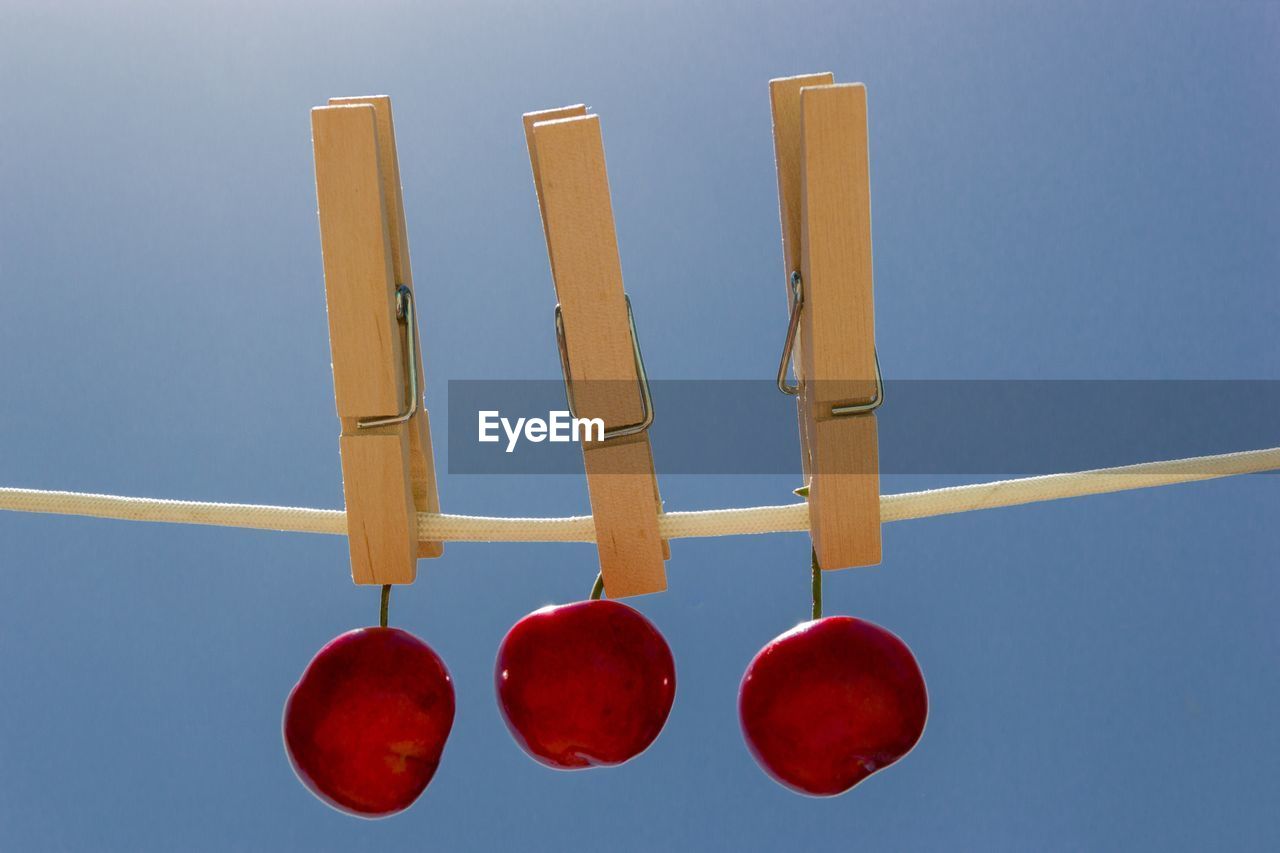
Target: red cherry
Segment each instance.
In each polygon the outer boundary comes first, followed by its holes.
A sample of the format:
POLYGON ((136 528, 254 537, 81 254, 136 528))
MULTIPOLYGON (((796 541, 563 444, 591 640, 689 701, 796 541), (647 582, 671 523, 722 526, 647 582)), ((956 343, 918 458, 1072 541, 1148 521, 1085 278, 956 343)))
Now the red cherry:
POLYGON ((524 617, 508 632, 498 651, 494 679, 501 712, 514 739, 534 759, 555 769, 576 769, 620 764, 643 752, 661 732, 673 703, 675 688, 674 660, 666 641, 650 621, 627 605, 612 600, 589 600, 561 606, 547 606, 524 617))
POLYGON ((836 616, 805 622, 774 639, 755 656, 745 672, 739 695, 740 722, 748 747, 765 772, 781 784, 807 795, 828 796, 838 795, 907 754, 922 736, 927 716, 927 694, 922 674, 909 648, 895 635, 873 623, 846 616, 836 616))
POLYGON ((283 727, 286 751, 297 776, 317 797, 339 810, 364 817, 384 817, 405 809, 419 797, 435 773, 454 718, 455 702, 451 678, 442 660, 422 640, 400 629, 369 627, 342 634, 323 647, 307 667, 285 704, 283 727))

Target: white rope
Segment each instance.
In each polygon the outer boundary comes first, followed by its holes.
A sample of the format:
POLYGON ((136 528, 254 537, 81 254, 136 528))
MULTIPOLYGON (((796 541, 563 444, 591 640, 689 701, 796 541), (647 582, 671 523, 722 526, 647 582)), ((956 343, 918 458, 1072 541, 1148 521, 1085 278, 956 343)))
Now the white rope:
MULTIPOLYGON (((1267 449, 960 486, 880 497, 882 522, 889 522, 1210 479, 1280 469, 1280 448, 1267 449)), ((0 510, 120 519, 346 535, 345 511, 256 505, 195 502, 0 487, 0 510)), ((504 518, 421 513, 418 517, 419 538, 424 541, 591 542, 595 539, 591 516, 560 518, 504 518)), ((659 530, 666 539, 807 531, 808 515, 806 503, 792 505, 666 513, 660 517, 659 530)))

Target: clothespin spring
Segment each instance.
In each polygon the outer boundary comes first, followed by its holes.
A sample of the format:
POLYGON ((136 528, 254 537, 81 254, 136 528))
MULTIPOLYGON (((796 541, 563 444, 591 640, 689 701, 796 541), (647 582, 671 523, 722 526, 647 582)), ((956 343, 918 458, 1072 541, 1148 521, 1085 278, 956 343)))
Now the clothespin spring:
POLYGON ((405 405, 405 410, 397 415, 379 418, 359 420, 357 424, 358 428, 363 429, 404 423, 413 417, 417 411, 423 392, 418 367, 417 325, 412 291, 406 286, 402 284, 397 286, 397 320, 406 325, 405 368, 409 377, 409 398, 405 405))
MULTIPOLYGON (((794 345, 799 326, 800 317, 804 303, 802 274, 797 270, 792 272, 790 279, 792 302, 787 333, 777 375, 777 387, 784 395, 793 396, 798 395, 801 389, 800 383, 790 384, 787 380, 788 370, 791 364, 794 345)), ((883 382, 877 350, 874 355, 876 372, 875 379, 875 393, 872 399, 865 403, 845 405, 833 405, 831 410, 832 416, 851 416, 871 413, 882 405, 884 398, 883 382)))
MULTIPOLYGON (((640 421, 631 424, 605 429, 603 433, 603 441, 641 433, 648 429, 654 421, 654 410, 649 383, 638 339, 630 298, 624 294, 633 351, 641 399, 643 413, 640 421)), ((558 303, 555 308, 555 327, 559 354, 565 386, 567 406, 571 417, 577 418, 572 387, 573 383, 568 354, 568 350, 561 307, 558 303)))

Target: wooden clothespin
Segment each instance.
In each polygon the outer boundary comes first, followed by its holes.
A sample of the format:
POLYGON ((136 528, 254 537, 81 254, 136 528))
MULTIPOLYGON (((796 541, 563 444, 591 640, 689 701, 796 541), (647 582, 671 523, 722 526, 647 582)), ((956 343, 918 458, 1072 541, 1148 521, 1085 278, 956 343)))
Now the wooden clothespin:
POLYGON ((616 598, 662 591, 666 588, 664 560, 670 556, 667 545, 657 533, 661 506, 647 429, 654 415, 629 303, 624 291, 599 120, 580 105, 524 115, 524 126, 557 297, 556 328, 572 416, 604 419, 606 441, 583 442, 583 454, 602 573, 608 597, 616 598))
POLYGON ((874 412, 884 398, 875 346, 866 89, 860 84, 834 84, 833 75, 827 73, 772 80, 770 84, 783 242, 791 319, 778 381, 785 393, 796 393, 812 535, 819 565, 825 570, 877 564, 881 561, 877 427, 874 412), (786 384, 786 370, 793 353, 798 387, 786 384))
POLYGON ((441 556, 441 542, 418 542, 416 513, 440 511, 427 412, 423 404, 422 368, 390 99, 381 97, 336 98, 312 111, 313 146, 336 403, 341 426, 340 448, 353 581, 359 584, 411 583, 415 579, 417 558, 441 556))

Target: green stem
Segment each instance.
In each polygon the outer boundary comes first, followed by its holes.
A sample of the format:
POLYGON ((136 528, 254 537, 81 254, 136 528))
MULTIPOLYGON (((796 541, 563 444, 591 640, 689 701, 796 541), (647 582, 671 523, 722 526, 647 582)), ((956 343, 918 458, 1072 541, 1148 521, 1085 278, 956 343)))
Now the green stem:
POLYGON ((385 629, 388 624, 388 619, 389 599, 392 586, 391 584, 382 585, 380 611, 380 626, 385 629))
POLYGON ((602 573, 598 573, 589 596, 590 600, 599 600, 604 592, 604 582, 602 573))
POLYGON ((822 572, 817 560, 816 549, 811 550, 812 557, 811 559, 812 581, 812 620, 819 620, 822 616, 822 572))

